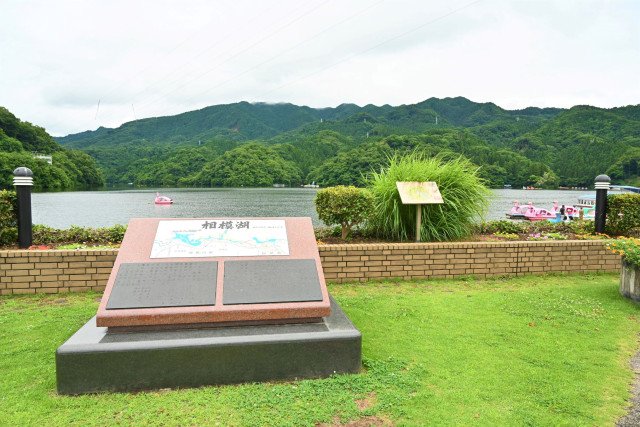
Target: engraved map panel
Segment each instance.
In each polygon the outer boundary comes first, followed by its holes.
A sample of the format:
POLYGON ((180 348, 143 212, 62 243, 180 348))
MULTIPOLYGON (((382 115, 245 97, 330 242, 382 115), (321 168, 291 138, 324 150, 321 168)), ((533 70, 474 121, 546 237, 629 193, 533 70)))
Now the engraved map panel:
POLYGON ((190 258, 205 257, 264 256, 284 256, 289 255, 289 249, 285 220, 236 219, 184 220, 159 221, 151 252, 150 258, 167 258, 186 257, 190 258))

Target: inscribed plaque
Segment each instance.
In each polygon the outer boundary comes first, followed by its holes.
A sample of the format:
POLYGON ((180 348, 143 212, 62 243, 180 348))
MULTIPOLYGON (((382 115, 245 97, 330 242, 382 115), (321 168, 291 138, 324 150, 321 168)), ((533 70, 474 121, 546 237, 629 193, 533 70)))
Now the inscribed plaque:
POLYGON ((223 305, 292 302, 322 301, 322 294, 315 259, 289 259, 287 260, 264 260, 226 261, 224 265, 224 278, 223 305))
POLYGON ((218 261, 204 261, 202 262, 165 262, 143 263, 124 263, 120 265, 117 275, 106 306, 106 310, 119 309, 165 307, 196 306, 215 305, 218 261))

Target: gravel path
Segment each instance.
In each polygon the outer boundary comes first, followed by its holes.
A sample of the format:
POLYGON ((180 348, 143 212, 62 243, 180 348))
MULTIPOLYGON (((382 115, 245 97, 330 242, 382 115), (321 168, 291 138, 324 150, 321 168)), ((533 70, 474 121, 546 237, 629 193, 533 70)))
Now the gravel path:
POLYGON ((636 427, 640 426, 640 352, 638 352, 632 360, 631 363, 631 367, 636 374, 636 377, 630 402, 632 405, 627 415, 620 419, 616 424, 617 427, 636 427))

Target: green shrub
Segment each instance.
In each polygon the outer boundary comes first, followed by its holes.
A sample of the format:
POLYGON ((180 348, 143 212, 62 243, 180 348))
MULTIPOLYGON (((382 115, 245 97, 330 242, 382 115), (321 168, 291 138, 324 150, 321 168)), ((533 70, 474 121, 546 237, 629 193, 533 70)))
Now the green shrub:
POLYGON ((611 235, 627 235, 635 229, 640 228, 640 194, 630 193, 625 194, 619 194, 609 195, 607 199, 606 232, 611 235))
POLYGON ((348 235, 352 227, 363 222, 371 215, 373 204, 373 195, 367 190, 354 187, 337 186, 324 189, 318 191, 314 201, 319 219, 329 226, 333 224, 340 224, 342 228, 342 238, 345 239, 348 235))
POLYGON ((518 234, 555 233, 567 235, 567 234, 588 235, 594 233, 594 221, 581 221, 577 220, 566 222, 554 223, 547 221, 537 221, 533 222, 527 221, 499 220, 492 220, 494 221, 482 222, 474 225, 472 229, 473 234, 491 235, 490 234, 498 235, 502 233, 518 234))
POLYGON ((593 234, 595 233, 595 221, 575 221, 575 220, 565 224, 567 224, 570 231, 576 234, 582 235, 593 234))
POLYGON ((396 154, 389 158, 389 166, 379 173, 373 171, 373 178, 368 182, 375 197, 375 206, 374 215, 370 221, 370 225, 378 235, 394 239, 407 240, 415 237, 416 209, 415 205, 403 205, 396 185, 398 181, 436 182, 445 204, 422 205, 422 222, 420 241, 438 241, 457 240, 469 235, 473 223, 486 212, 490 191, 477 175, 479 169, 462 156, 451 160, 440 157, 428 157, 423 153, 414 152, 401 157, 396 154))
POLYGON ((527 232, 526 223, 504 219, 502 220, 494 220, 486 222, 481 222, 473 225, 472 230, 473 234, 494 234, 498 233, 521 234, 527 232))
POLYGON ((33 225, 33 241, 34 245, 44 245, 60 243, 112 243, 114 244, 121 243, 127 227, 122 225, 117 224, 109 228, 85 228, 77 226, 71 226, 71 228, 62 230, 43 225, 33 225))
POLYGON ((0 193, 0 244, 7 244, 14 243, 18 240, 17 217, 17 199, 15 191, 2 190, 0 193))

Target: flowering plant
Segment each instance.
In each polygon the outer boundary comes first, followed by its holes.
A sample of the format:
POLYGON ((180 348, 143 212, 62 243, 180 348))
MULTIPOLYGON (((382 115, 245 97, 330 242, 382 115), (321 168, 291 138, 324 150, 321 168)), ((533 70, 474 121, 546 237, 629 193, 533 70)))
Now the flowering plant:
POLYGON ((497 241, 516 240, 520 237, 516 234, 512 233, 505 233, 498 232, 488 235, 484 234, 474 237, 475 240, 484 241, 497 241))
POLYGON ((527 240, 565 240, 568 238, 566 235, 558 233, 549 232, 547 233, 543 232, 543 233, 530 234, 527 238, 527 240))
POLYGON ((606 248, 614 253, 620 254, 623 259, 634 266, 640 268, 640 239, 636 238, 621 237, 611 241, 606 244, 606 248))

